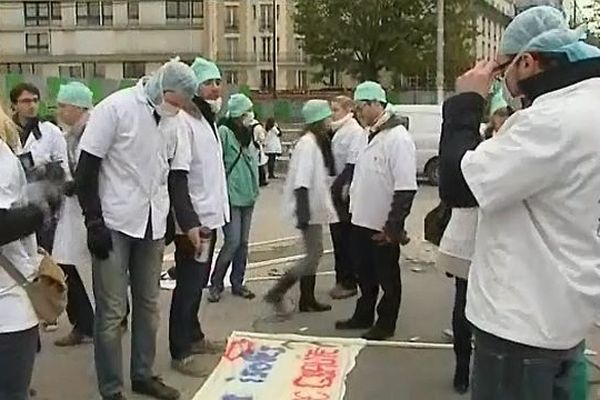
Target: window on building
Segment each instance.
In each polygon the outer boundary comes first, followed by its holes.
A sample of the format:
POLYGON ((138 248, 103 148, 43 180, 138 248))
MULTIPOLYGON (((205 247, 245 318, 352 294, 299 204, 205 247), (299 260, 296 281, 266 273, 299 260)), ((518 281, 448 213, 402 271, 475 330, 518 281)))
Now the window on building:
POLYGON ((201 22, 204 16, 204 0, 166 0, 166 16, 167 22, 186 23, 192 23, 201 22))
POLYGON ((238 11, 239 7, 237 6, 227 6, 225 10, 225 31, 239 31, 238 15, 238 11))
POLYGON ((106 75, 106 69, 104 64, 100 64, 91 62, 89 63, 83 63, 83 77, 87 79, 90 78, 104 78, 106 75))
POLYGON ((19 74, 35 74, 36 72, 35 64, 31 63, 6 63, 4 64, 0 64, 0 74, 12 73, 19 74))
POLYGON ((257 52, 257 38, 255 37, 253 37, 253 51, 255 55, 257 52))
POLYGON ((253 5, 252 8, 253 15, 253 19, 256 20, 257 18, 257 9, 256 5, 253 5))
POLYGON ((49 35, 46 31, 45 33, 25 33, 25 43, 26 53, 31 54, 47 54, 49 51, 49 35))
POLYGON ((127 5, 128 19, 130 23, 135 23, 139 22, 139 1, 137 0, 128 0, 127 5))
POLYGON ((232 86, 238 85, 239 81, 238 80, 238 72, 236 71, 224 71, 224 78, 225 84, 230 85, 234 85, 232 86))
POLYGON ((78 64, 72 64, 68 65, 60 65, 59 68, 59 75, 60 77, 71 78, 75 78, 82 79, 83 77, 83 70, 82 65, 78 64))
POLYGON ((279 21, 280 17, 280 6, 278 3, 276 6, 276 20, 279 21))
POLYGON ((271 90, 273 86, 273 71, 269 70, 261 70, 261 84, 260 89, 263 90, 271 90))
POLYGON ((28 2, 24 3, 24 20, 26 26, 37 26, 60 25, 62 20, 61 11, 61 4, 57 1, 47 2, 49 1, 36 1, 34 2, 28 2))
POLYGON ((298 70, 296 73, 296 88, 299 89, 307 89, 308 87, 308 72, 305 70, 298 70))
POLYGON ((82 26, 111 26, 113 23, 113 5, 112 1, 103 0, 101 1, 76 1, 76 24, 82 26))
POLYGON ((262 40, 262 45, 260 55, 260 61, 271 61, 272 59, 272 38, 270 37, 263 37, 262 40))
POLYGON ((261 4, 260 7, 260 22, 259 27, 260 31, 273 31, 273 9, 272 5, 268 4, 261 4))
POLYGON ((146 72, 145 69, 146 66, 144 62, 123 62, 123 78, 128 79, 136 79, 144 76, 146 72))
POLYGON ((239 40, 238 38, 227 38, 226 41, 226 52, 225 56, 227 61, 232 61, 236 60, 237 56, 238 56, 239 40))

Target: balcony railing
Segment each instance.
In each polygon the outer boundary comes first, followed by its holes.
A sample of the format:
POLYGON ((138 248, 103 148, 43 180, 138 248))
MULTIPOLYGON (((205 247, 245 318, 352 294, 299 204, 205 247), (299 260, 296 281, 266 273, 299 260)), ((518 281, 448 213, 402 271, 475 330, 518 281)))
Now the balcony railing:
MULTIPOLYGON (((232 52, 222 51, 217 54, 217 60, 221 62, 255 63, 268 63, 272 62, 272 52, 264 53, 262 51, 257 53, 251 52, 232 52)), ((277 54, 277 59, 278 63, 309 63, 309 58, 305 53, 297 52, 286 52, 277 54)))
POLYGON ((240 32, 240 28, 238 23, 237 21, 231 22, 233 21, 226 21, 225 26, 225 32, 228 33, 236 33, 240 32))

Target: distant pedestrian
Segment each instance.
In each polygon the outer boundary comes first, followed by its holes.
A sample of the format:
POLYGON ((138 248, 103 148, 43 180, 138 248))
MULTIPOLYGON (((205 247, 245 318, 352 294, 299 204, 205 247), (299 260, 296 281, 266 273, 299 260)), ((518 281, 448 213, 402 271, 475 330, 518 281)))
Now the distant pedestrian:
POLYGON ((268 159, 268 179, 277 179, 275 174, 277 157, 281 156, 282 152, 282 145, 281 141, 282 133, 274 118, 269 118, 266 123, 265 128, 267 132, 264 148, 266 154, 268 159))

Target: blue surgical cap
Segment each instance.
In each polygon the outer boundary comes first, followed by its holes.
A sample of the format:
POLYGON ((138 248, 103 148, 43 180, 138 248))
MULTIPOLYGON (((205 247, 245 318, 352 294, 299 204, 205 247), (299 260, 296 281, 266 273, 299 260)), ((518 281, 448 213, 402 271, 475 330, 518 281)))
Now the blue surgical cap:
POLYGON ((155 104, 159 104, 162 100, 162 96, 165 91, 171 91, 179 93, 190 99, 195 95, 198 87, 198 81, 194 72, 191 67, 182 62, 177 59, 173 59, 161 66, 148 80, 145 85, 145 89, 148 97, 155 104))
POLYGON ((553 7, 545 6, 531 8, 516 16, 506 29, 501 41, 499 55, 517 55, 527 52, 533 52, 565 54, 571 63, 589 58, 600 57, 600 49, 582 42, 586 35, 581 29, 571 30, 562 12, 553 7))
POLYGON ((93 93, 87 86, 80 82, 70 82, 70 83, 61 85, 56 99, 58 103, 71 105, 85 109, 91 109, 93 106, 93 93))

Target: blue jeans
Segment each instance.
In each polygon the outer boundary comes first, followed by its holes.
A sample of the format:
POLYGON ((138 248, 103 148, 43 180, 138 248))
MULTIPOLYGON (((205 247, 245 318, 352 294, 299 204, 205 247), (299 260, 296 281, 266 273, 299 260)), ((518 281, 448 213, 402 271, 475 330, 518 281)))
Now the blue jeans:
POLYGON ((223 229, 224 235, 224 244, 219 253, 214 270, 211 276, 211 286, 216 289, 222 291, 224 287, 223 281, 230 263, 232 263, 232 270, 230 280, 233 290, 240 289, 243 285, 246 268, 248 252, 248 244, 253 211, 254 206, 244 207, 239 207, 231 206, 231 219, 230 223, 226 224, 223 229))
POLYGON ((131 381, 149 380, 153 375, 153 367, 156 350, 156 338, 159 322, 159 300, 160 288, 159 283, 164 251, 164 240, 148 240, 136 239, 117 232, 112 232, 113 249, 106 260, 93 259, 92 263, 94 296, 96 301, 96 313, 94 335, 95 364, 100 394, 105 398, 121 392, 123 387, 122 358, 122 347, 121 343, 122 331, 121 324, 127 312, 128 285, 131 285, 132 303, 131 364, 130 369, 131 381))

